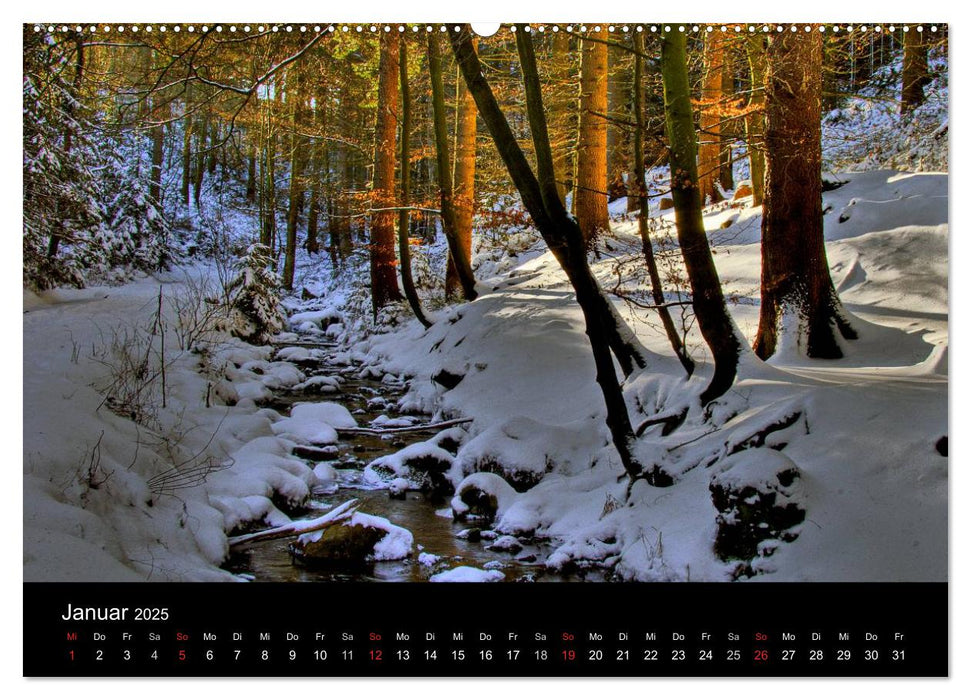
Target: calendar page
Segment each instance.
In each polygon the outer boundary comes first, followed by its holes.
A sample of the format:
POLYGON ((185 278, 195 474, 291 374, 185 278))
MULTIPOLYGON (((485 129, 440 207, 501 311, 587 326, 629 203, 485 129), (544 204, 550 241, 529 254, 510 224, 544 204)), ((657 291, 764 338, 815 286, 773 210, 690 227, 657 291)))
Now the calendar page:
POLYGON ((948 676, 949 32, 945 22, 775 23, 652 22, 632 15, 626 21, 466 24, 385 22, 33 23, 23 24, 23 563, 25 676, 631 676, 948 676))

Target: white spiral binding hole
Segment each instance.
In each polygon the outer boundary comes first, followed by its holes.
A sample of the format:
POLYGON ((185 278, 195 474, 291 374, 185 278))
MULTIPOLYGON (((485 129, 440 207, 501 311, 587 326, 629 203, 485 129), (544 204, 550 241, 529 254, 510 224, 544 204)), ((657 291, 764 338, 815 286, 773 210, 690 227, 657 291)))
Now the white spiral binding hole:
MULTIPOLYGON (((71 32, 92 34, 174 32, 202 33, 221 32, 251 34, 255 28, 257 34, 269 32, 329 33, 348 32, 380 34, 395 31, 406 35, 409 24, 357 24, 325 25, 291 24, 254 25, 136 24, 47 25, 38 23, 33 25, 33 31, 54 34, 71 32)), ((545 34, 563 31, 572 34, 584 34, 590 31, 598 33, 604 30, 614 34, 679 32, 696 34, 718 32, 739 34, 751 33, 813 32, 813 26, 798 23, 790 24, 767 24, 649 25, 643 24, 627 25, 587 25, 529 24, 500 26, 499 31, 494 33, 476 32, 481 36, 490 36, 504 30, 514 35, 520 26, 524 32, 545 34)), ((818 24, 818 32, 875 34, 916 31, 938 33, 939 25, 872 25, 863 23, 858 25, 818 24)), ((412 34, 439 32, 460 31, 461 25, 431 24, 414 24, 410 26, 412 34)))

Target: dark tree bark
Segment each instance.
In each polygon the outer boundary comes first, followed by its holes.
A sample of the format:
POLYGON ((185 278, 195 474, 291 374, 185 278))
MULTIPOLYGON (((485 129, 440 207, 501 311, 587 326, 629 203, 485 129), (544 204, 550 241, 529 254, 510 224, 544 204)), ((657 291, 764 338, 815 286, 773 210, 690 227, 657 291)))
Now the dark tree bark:
POLYGON ((197 141, 197 150, 193 175, 193 193, 194 205, 197 211, 201 211, 201 195, 206 166, 206 157, 207 147, 206 142, 208 129, 207 120, 204 115, 200 115, 196 125, 197 141))
MULTIPOLYGON (((71 98, 65 101, 63 108, 68 118, 74 118, 83 79, 85 65, 84 38, 79 34, 74 36, 75 46, 75 59, 74 74, 71 86, 71 98)), ((64 234, 60 226, 51 233, 48 241, 47 252, 47 260, 52 260, 57 256, 60 242, 64 234)), ((63 139, 65 153, 70 153, 72 146, 72 129, 65 127, 63 139)))
POLYGON ((647 474, 632 453, 634 435, 611 353, 611 337, 619 335, 615 316, 589 267, 584 238, 579 226, 566 212, 557 192, 554 166, 531 38, 522 30, 516 34, 527 97, 527 109, 536 155, 538 176, 534 174, 484 76, 472 40, 471 29, 466 25, 461 32, 450 34, 450 40, 464 78, 504 163, 536 226, 571 282, 583 314, 597 372, 597 379, 607 410, 607 424, 627 475, 632 479, 645 478, 659 484, 664 483, 665 475, 653 471, 647 474))
MULTIPOLYGON (((164 139, 165 131, 164 124, 158 123, 151 128, 152 148, 151 173, 149 195, 151 200, 157 205, 161 205, 162 195, 162 174, 164 162, 164 139)), ((153 95, 151 114, 156 123, 165 120, 170 116, 170 109, 168 103, 162 95, 153 95)))
POLYGON ((212 119, 211 124, 210 147, 208 151, 207 171, 210 176, 215 174, 217 165, 219 161, 219 152, 221 149, 216 147, 220 140, 220 132, 218 123, 212 119))
POLYGON ((911 26, 904 34, 904 50, 902 76, 901 114, 906 114, 925 102, 924 87, 930 80, 928 68, 928 48, 924 33, 918 32, 916 26, 911 26))
POLYGON ((576 217, 588 247, 592 247, 601 233, 609 230, 607 186, 607 121, 605 117, 608 108, 607 73, 607 27, 602 27, 600 32, 590 31, 590 40, 582 40, 579 132, 576 158, 577 162, 576 217))
MULTIPOLYGON (((720 134, 720 157, 719 180, 722 190, 730 191, 735 189, 732 157, 732 144, 735 139, 737 126, 735 119, 728 120, 722 119, 720 134)), ((731 43, 726 41, 722 51, 721 90, 723 105, 734 93, 734 63, 731 43)))
POLYGON ((673 350, 689 377, 694 372, 694 363, 690 357, 674 324, 669 308, 665 305, 665 300, 662 283, 649 233, 648 221, 649 207, 646 184, 644 179, 645 167, 643 136, 645 129, 642 92, 642 82, 644 43, 642 33, 634 33, 634 53, 633 108, 635 123, 633 146, 633 187, 631 198, 636 201, 639 208, 638 217, 638 226, 643 252, 651 283, 653 300, 660 319, 673 350))
POLYGON ((184 206, 188 206, 190 201, 190 191, 192 176, 191 144, 193 128, 192 107, 193 109, 191 85, 186 87, 184 99, 183 135, 182 156, 182 175, 180 192, 184 206))
POLYGON ((741 344, 728 312, 707 239, 702 216, 702 201, 698 183, 697 142, 691 105, 684 33, 672 31, 663 33, 661 57, 666 126, 669 142, 672 179, 671 183, 678 237, 692 292, 692 304, 702 336, 711 350, 715 365, 712 379, 700 397, 704 405, 725 394, 735 380, 741 344))
POLYGON ((293 288, 297 242, 297 234, 300 212, 303 207, 304 193, 304 173, 306 166, 307 143, 305 138, 300 135, 301 130, 305 128, 305 114, 304 79, 301 72, 293 76, 293 85, 288 87, 287 99, 290 104, 291 134, 290 141, 290 152, 289 195, 283 276, 282 282, 285 289, 290 290, 293 288))
POLYGON ((821 175, 822 167, 821 144, 822 39, 818 30, 803 34, 786 32, 770 37, 767 53, 765 142, 767 161, 762 227, 762 270, 760 324, 754 350, 763 360, 774 354, 783 335, 811 358, 842 358, 837 333, 848 339, 856 337, 846 318, 830 277, 823 234, 821 175))
POLYGON ((394 210, 396 201, 395 192, 395 155, 396 109, 398 98, 398 50, 399 38, 396 31, 381 34, 380 44, 378 100, 375 134, 374 171, 371 202, 372 206, 370 237, 370 265, 372 308, 375 318, 382 307, 402 299, 399 289, 396 272, 394 210))
POLYGON ((411 120, 411 103, 408 76, 407 51, 407 40, 399 42, 399 64, 401 108, 400 113, 400 168, 401 172, 398 232, 398 246, 402 284, 408 302, 417 319, 427 328, 432 325, 423 313, 412 275, 409 237, 410 229, 409 222, 411 153, 410 142, 411 120))
POLYGON ((765 49, 765 38, 760 35, 746 37, 746 49, 751 79, 751 90, 748 106, 749 110, 745 122, 752 188, 752 206, 760 206, 764 198, 765 160, 763 137, 764 133, 764 101, 765 49))
POLYGON ((248 158, 246 197, 247 202, 254 203, 256 199, 256 180, 257 168, 256 164, 257 156, 256 158, 257 149, 255 144, 251 146, 248 158))
MULTIPOLYGON (((432 90, 433 114, 440 196, 442 225, 448 245, 450 259, 455 268, 465 298, 470 301, 476 299, 475 282, 469 258, 458 236, 449 154, 447 128, 439 42, 437 35, 429 33, 427 46, 432 90)), ((472 49, 476 50, 473 42, 472 49)))
MULTIPOLYGON (((629 155, 628 125, 630 121, 630 103, 631 65, 629 52, 617 46, 607 46, 608 68, 607 91, 608 96, 606 113, 610 118, 607 124, 607 188, 609 201, 628 196, 626 177, 630 166, 629 155)), ((627 206, 631 207, 630 200, 627 206)))

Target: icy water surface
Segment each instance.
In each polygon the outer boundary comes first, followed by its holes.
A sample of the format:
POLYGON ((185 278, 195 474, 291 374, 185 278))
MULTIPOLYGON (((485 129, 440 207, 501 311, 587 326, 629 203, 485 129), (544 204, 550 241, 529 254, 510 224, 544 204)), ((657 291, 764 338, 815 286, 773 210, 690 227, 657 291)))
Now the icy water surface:
MULTIPOLYGON (((488 550, 489 540, 474 542, 456 536, 463 530, 473 527, 489 528, 487 524, 453 522, 447 499, 436 503, 421 493, 408 493, 406 500, 390 499, 386 490, 371 490, 361 483, 361 473, 366 464, 380 456, 398 451, 409 444, 429 439, 434 433, 416 433, 397 434, 392 438, 360 435, 340 440, 338 458, 329 463, 337 469, 340 476, 337 492, 315 494, 308 512, 297 517, 313 518, 352 498, 360 499, 360 512, 383 517, 413 533, 416 549, 412 557, 402 561, 376 562, 354 565, 343 562, 332 565, 308 564, 294 560, 290 552, 290 539, 265 541, 235 549, 224 568, 235 573, 252 575, 256 581, 426 581, 432 573, 462 565, 484 568, 500 567, 508 580, 568 580, 565 576, 548 573, 542 563, 551 551, 547 543, 527 545, 516 555, 488 550), (423 552, 442 557, 442 561, 433 569, 419 564, 418 554, 423 552), (533 556, 536 561, 522 561, 533 556)), ((293 403, 317 400, 341 403, 351 411, 362 427, 382 414, 396 417, 392 406, 404 388, 366 379, 346 378, 341 392, 316 398, 300 397, 283 397, 272 406, 284 414, 293 403)), ((326 367, 326 373, 338 373, 336 368, 326 367)))

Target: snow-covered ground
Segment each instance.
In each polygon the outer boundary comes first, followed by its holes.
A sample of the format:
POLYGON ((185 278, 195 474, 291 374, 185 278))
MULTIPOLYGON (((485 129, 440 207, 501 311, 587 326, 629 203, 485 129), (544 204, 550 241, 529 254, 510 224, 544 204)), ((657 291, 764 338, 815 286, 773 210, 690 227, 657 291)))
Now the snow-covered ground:
MULTIPOLYGON (((836 176, 846 184, 825 194, 828 252, 833 278, 861 339, 846 343, 844 360, 812 362, 791 351, 766 364, 744 356, 738 383, 706 420, 694 403, 711 368, 696 330, 690 329, 687 343, 700 368, 688 382, 651 313, 616 300, 617 307, 648 351, 648 365, 624 386, 634 424, 689 408, 684 424, 668 436, 648 428, 636 448, 662 465, 677 481, 664 489, 639 482, 630 490, 609 440, 582 318, 566 280, 550 254, 525 240, 516 258, 479 254, 479 300, 431 312, 437 323, 427 331, 414 321, 366 339, 347 299, 333 296, 303 305, 319 309, 291 317, 292 328, 345 342, 343 356, 361 363, 377 378, 387 373, 412 380, 398 407, 443 418, 472 417, 472 424, 449 432, 462 443, 448 476, 455 486, 480 468, 501 473, 518 487, 494 486, 500 502, 496 531, 553 539, 550 567, 597 566, 634 580, 727 580, 740 575, 738 560, 723 561, 714 551, 720 517, 710 494, 713 481, 767 483, 783 468, 794 467, 801 477, 784 495, 805 510, 805 520, 788 531, 786 541, 766 541, 744 575, 777 580, 945 580, 947 572, 947 461, 934 447, 947 432, 947 175, 879 171, 836 176), (748 446, 747 439, 772 423, 794 421, 765 443, 780 450, 748 446), (442 370, 462 379, 451 391, 430 379, 442 370)), ((337 405, 299 406, 287 420, 256 404, 277 389, 306 385, 298 363, 317 351, 291 347, 280 355, 221 336, 207 353, 180 352, 171 332, 167 339, 166 406, 137 424, 103 403, 112 370, 103 349, 134 323, 150 328, 161 284, 166 313, 185 286, 178 270, 161 281, 145 277, 123 286, 24 296, 24 575, 26 580, 233 580, 219 565, 228 551, 225 534, 251 521, 277 525, 290 521, 280 508, 303 501, 325 477, 289 454, 295 443, 334 443, 336 428, 353 426, 354 418, 337 405), (201 477, 181 483, 168 471, 175 464, 201 477)), ((743 200, 710 207, 706 220, 735 321, 749 338, 758 324, 760 214, 743 200)), ((620 218, 595 270, 608 290, 623 276, 626 293, 643 293, 636 223, 620 218)), ((655 218, 660 249, 672 214, 655 218)), ((473 571, 461 580, 492 580, 473 571)))
MULTIPOLYGON (((743 358, 739 382, 715 410, 714 426, 691 411, 684 425, 667 438, 647 432, 638 449, 656 455, 679 480, 673 487, 655 488, 638 481, 627 503, 627 484, 604 425, 604 413, 580 313, 567 282, 550 254, 541 254, 501 276, 480 281, 481 298, 454 310, 427 332, 419 326, 373 339, 366 356, 384 369, 414 376, 406 403, 443 417, 468 416, 476 419, 456 461, 456 480, 477 464, 500 464, 508 476, 529 468, 539 472, 543 479, 504 508, 496 530, 549 536, 562 543, 550 563, 598 562, 625 578, 644 580, 719 580, 731 577, 738 562, 723 562, 713 553, 717 514, 708 486, 736 441, 797 412, 801 429, 789 431, 782 454, 800 469, 800 501, 807 514, 793 542, 770 544, 752 566, 761 578, 783 580, 944 580, 947 572, 947 461, 934 448, 947 429, 947 175, 881 171, 838 176, 847 183, 824 195, 829 260, 834 281, 861 337, 845 344, 845 359, 813 362, 792 351, 763 364, 751 355, 743 358), (442 369, 465 377, 449 392, 430 379, 442 369)), ((686 382, 651 314, 617 305, 652 354, 645 370, 627 380, 626 395, 635 425, 652 416, 677 412, 699 394, 710 369, 697 333, 688 335, 692 354, 701 364, 694 378, 686 382)), ((737 324, 750 339, 758 326, 760 209, 746 208, 743 202, 712 207, 705 223, 717 244, 716 259, 737 324)), ((614 251, 594 265, 604 286, 611 288, 618 259, 637 259, 636 224, 616 224, 614 251)), ((771 469, 774 456, 753 449, 745 458, 771 469)))

